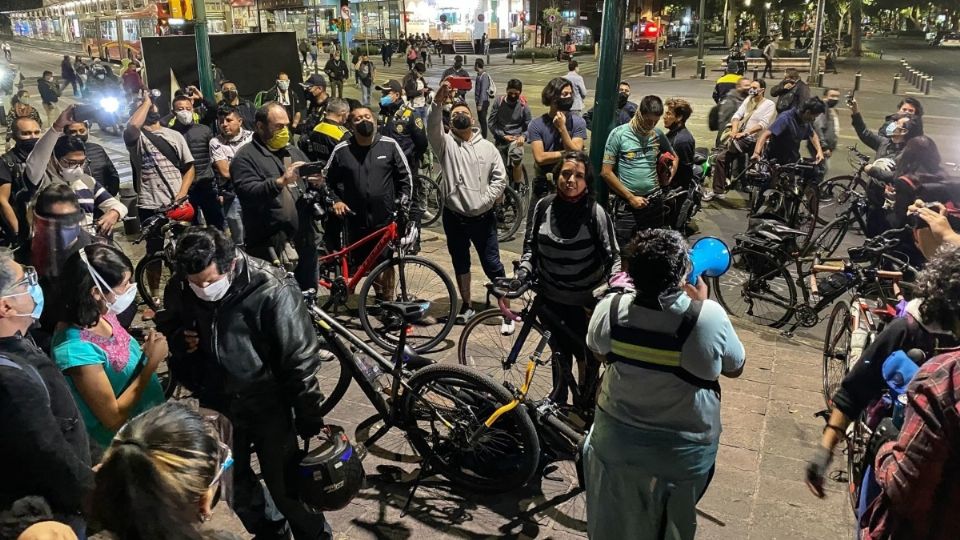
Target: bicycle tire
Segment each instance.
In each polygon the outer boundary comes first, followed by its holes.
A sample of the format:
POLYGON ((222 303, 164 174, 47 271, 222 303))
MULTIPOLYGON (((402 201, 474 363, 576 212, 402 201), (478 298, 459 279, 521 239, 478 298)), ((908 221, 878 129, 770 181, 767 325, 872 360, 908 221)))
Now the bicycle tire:
POLYGON ((456 485, 473 492, 491 494, 510 492, 528 483, 535 475, 540 455, 540 443, 535 426, 524 407, 518 406, 501 416, 480 439, 491 447, 480 450, 462 447, 467 436, 471 434, 498 408, 511 402, 513 398, 509 391, 488 377, 463 366, 446 364, 429 366, 417 371, 407 382, 408 388, 404 393, 401 412, 407 434, 412 444, 422 456, 433 454, 439 458, 432 460, 434 468, 456 485), (445 440, 440 432, 452 425, 458 430, 445 440), (432 422, 427 430, 419 426, 419 422, 432 422), (439 405, 448 405, 447 411, 438 412, 439 405), (454 391, 454 385, 462 385, 454 391))
POLYGON ((849 501, 855 514, 858 510, 863 476, 865 469, 871 463, 863 463, 871 434, 865 423, 865 412, 860 417, 854 420, 847 434, 846 445, 848 492, 849 501))
MULTIPOLYGON (((528 358, 532 354, 543 335, 543 330, 540 324, 536 322, 531 323, 530 333, 524 342, 513 365, 506 369, 503 363, 511 352, 521 331, 520 325, 526 322, 517 322, 513 333, 506 337, 498 331, 503 315, 498 308, 492 308, 476 315, 464 328, 458 341, 457 356, 459 364, 475 369, 499 382, 508 382, 518 391, 524 382, 528 358)), ((547 363, 538 367, 528 392, 527 399, 537 401, 549 396, 553 388, 552 366, 547 363)), ((541 357, 549 362, 552 357, 552 349, 548 343, 541 357)))
POLYGON ((172 275, 171 269, 167 263, 166 259, 162 253, 155 253, 146 256, 138 262, 134 270, 134 277, 136 284, 137 290, 140 295, 142 303, 155 312, 159 311, 163 308, 162 301, 163 288, 172 275), (160 297, 154 297, 152 293, 149 289, 149 281, 147 278, 147 271, 158 264, 162 267, 159 270, 159 289, 160 297), (164 280, 164 270, 167 274, 164 280))
POLYGON ((811 248, 818 248, 822 257, 831 257, 840 246, 849 229, 850 222, 844 218, 837 218, 828 223, 817 235, 816 239, 809 243, 803 252, 808 254, 812 253, 811 248))
POLYGON ((441 217, 443 206, 439 185, 439 178, 436 180, 424 175, 418 175, 417 181, 422 182, 425 187, 424 191, 426 199, 425 204, 425 210, 421 220, 421 227, 429 227, 436 223, 441 217))
POLYGON ((515 190, 508 186, 504 191, 503 196, 503 200, 496 206, 495 213, 497 220, 498 241, 504 242, 514 237, 517 233, 524 221, 524 208, 523 204, 515 190))
POLYGON ((738 246, 731 251, 731 268, 721 277, 711 278, 715 297, 721 305, 729 314, 758 324, 775 328, 781 328, 794 315, 796 300, 796 289, 792 278, 786 267, 767 253, 738 246), (753 313, 757 303, 770 305, 785 304, 784 313, 765 316, 753 313), (743 310, 734 302, 738 299, 742 300, 747 304, 743 310))
POLYGON ((824 337, 822 367, 823 394, 827 408, 832 408, 832 398, 846 374, 848 369, 847 362, 849 358, 851 331, 851 322, 850 307, 845 301, 839 301, 832 310, 824 337))
MULTIPOLYGON (((335 360, 327 361, 322 361, 316 375, 322 388, 329 387, 329 381, 336 380, 330 393, 325 395, 317 413, 321 416, 327 416, 341 402, 353 379, 351 371, 344 367, 344 361, 332 346, 329 350, 334 356, 335 360)), ((324 333, 317 329, 318 325, 317 319, 311 312, 311 317, 315 330, 320 337, 324 338, 324 333)), ((341 341, 342 346, 349 351, 349 345, 341 341)), ((351 355, 356 353, 351 351, 351 355)))
POLYGON ((851 175, 838 175, 825 180, 818 185, 820 207, 821 225, 825 225, 828 221, 826 218, 822 218, 825 214, 835 216, 836 212, 835 208, 842 204, 838 197, 840 193, 849 189, 857 179, 851 175))
POLYGON ((804 232, 804 236, 798 238, 798 245, 802 252, 813 240, 818 222, 819 210, 819 193, 817 187, 813 185, 809 185, 804 188, 799 200, 794 200, 791 204, 799 204, 793 224, 797 229, 804 232))
MULTIPOLYGON (((395 270, 395 283, 398 288, 402 282, 407 284, 405 290, 395 292, 394 298, 398 301, 409 302, 419 300, 430 301, 431 307, 422 319, 424 323, 411 325, 406 338, 408 343, 417 353, 429 352, 449 334, 455 323, 458 296, 452 281, 439 265, 422 257, 406 256, 403 260, 403 277, 395 270), (422 273, 412 272, 410 267, 419 267, 425 269, 422 273), (427 282, 427 274, 432 274, 431 281, 427 282), (428 323, 432 319, 434 324, 428 323)), ((372 286, 387 269, 400 266, 401 258, 392 258, 381 263, 368 274, 360 290, 358 300, 358 315, 362 328, 374 343, 386 350, 393 350, 398 342, 398 337, 392 334, 390 329, 397 327, 398 322, 391 315, 370 313, 378 300, 370 294, 372 286)))

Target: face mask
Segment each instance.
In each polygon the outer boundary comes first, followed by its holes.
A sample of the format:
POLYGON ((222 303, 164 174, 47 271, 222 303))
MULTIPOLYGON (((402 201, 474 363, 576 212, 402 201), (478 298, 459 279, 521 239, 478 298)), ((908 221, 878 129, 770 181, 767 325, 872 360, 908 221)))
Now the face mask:
POLYGON ((573 97, 568 97, 564 98, 560 98, 557 102, 557 110, 565 112, 571 110, 573 105, 573 97))
POLYGON ((895 122, 890 122, 886 127, 885 132, 888 137, 892 136, 896 133, 898 126, 899 125, 895 122))
POLYGON ((459 114, 451 118, 451 124, 455 129, 462 130, 469 129, 472 125, 472 121, 470 117, 464 114, 459 114))
POLYGON ((83 171, 82 166, 72 166, 70 167, 64 167, 62 170, 62 176, 64 180, 69 183, 73 182, 80 179, 84 175, 83 171))
POLYGON ((39 139, 26 139, 24 140, 18 140, 16 144, 16 148, 19 149, 25 153, 31 152, 36 145, 39 139))
POLYGON ((130 281, 127 290, 118 296, 106 282, 92 266, 89 262, 84 248, 81 248, 79 252, 97 288, 103 297, 109 313, 119 314, 125 311, 132 303, 136 296, 136 287, 134 283, 130 281), (114 295, 115 299, 112 303, 106 300, 108 290, 114 295))
POLYGON ((830 99, 825 101, 826 105, 830 108, 832 108, 836 107, 840 100, 836 99, 830 99))
POLYGON ((279 90, 283 91, 287 91, 289 87, 289 81, 285 80, 280 80, 278 81, 277 82, 277 86, 279 90))
POLYGON ((222 93, 225 101, 227 102, 231 102, 238 97, 238 92, 235 90, 227 90, 222 93))
POLYGON ((188 110, 180 110, 175 113, 177 119, 181 124, 185 125, 189 125, 193 123, 193 112, 188 110))
POLYGON ((107 303, 108 311, 114 314, 119 314, 125 312, 135 300, 137 292, 135 285, 131 283, 130 285, 124 293, 116 297, 115 301, 112 303, 107 303))
POLYGON ((505 99, 506 102, 511 105, 515 105, 519 100, 519 97, 509 96, 508 95, 505 99))
POLYGON ((462 64, 460 63, 456 63, 455 62, 454 67, 456 70, 460 70, 462 68, 462 64))
POLYGON ((160 122, 161 118, 160 114, 152 110, 147 113, 145 121, 146 125, 152 125, 160 122))
POLYGON ((71 135, 71 137, 82 142, 87 142, 88 138, 88 133, 81 134, 83 135, 77 134, 71 135))
POLYGON ((753 96, 754 96, 758 95, 759 91, 758 89, 750 88, 748 91, 748 95, 753 96))
POLYGON ((278 151, 284 148, 289 144, 290 138, 290 133, 288 128, 284 127, 274 133, 265 143, 268 148, 273 151, 278 151))
POLYGON ((620 93, 622 94, 618 94, 618 108, 622 108, 626 105, 629 96, 626 94, 620 93))
POLYGON ((365 137, 369 137, 373 135, 375 130, 375 127, 372 121, 367 120, 363 120, 355 125, 355 128, 358 135, 365 137))
POLYGON ((388 107, 393 104, 393 100, 391 96, 389 95, 384 95, 380 100, 380 105, 383 107, 388 107))
POLYGON ((223 278, 204 287, 200 287, 192 283, 188 283, 191 289, 200 300, 208 302, 216 302, 222 299, 227 293, 231 285, 231 281, 229 277, 223 277, 223 278))
POLYGON ((17 314, 17 316, 29 316, 35 320, 39 320, 44 306, 44 298, 42 289, 38 283, 36 284, 28 284, 28 292, 16 293, 3 296, 6 297, 12 297, 25 295, 29 294, 34 302, 34 307, 32 311, 29 315, 17 314))

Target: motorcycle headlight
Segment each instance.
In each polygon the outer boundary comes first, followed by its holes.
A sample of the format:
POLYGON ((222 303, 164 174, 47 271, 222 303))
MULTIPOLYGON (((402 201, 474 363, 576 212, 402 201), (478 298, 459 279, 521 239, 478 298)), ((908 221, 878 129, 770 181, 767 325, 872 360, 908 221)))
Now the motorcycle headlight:
POLYGON ((99 105, 105 112, 110 113, 115 113, 119 108, 119 100, 113 97, 107 97, 100 100, 99 105))

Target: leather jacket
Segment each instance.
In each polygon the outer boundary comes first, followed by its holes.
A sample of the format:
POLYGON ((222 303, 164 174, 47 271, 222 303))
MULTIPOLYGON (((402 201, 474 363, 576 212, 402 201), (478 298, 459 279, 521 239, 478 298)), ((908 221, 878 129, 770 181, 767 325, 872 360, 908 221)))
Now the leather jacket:
POLYGON ((223 413, 240 425, 263 422, 294 409, 297 429, 301 434, 318 433, 324 421, 316 412, 324 399, 316 375, 319 368, 321 343, 313 327, 299 288, 284 272, 261 260, 238 251, 231 286, 223 299, 217 302, 202 301, 193 292, 182 274, 175 275, 165 289, 164 310, 157 314, 157 327, 167 337, 171 352, 170 369, 177 380, 197 395, 203 405, 223 413), (193 329, 199 335, 199 348, 192 353, 185 352, 184 329, 193 329))

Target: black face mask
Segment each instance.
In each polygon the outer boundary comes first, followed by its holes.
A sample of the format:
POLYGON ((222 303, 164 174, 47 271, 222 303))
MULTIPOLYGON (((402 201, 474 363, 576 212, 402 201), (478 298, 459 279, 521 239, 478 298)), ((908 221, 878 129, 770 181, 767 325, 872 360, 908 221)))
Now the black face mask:
POLYGON ((87 142, 88 138, 88 134, 86 133, 82 135, 73 134, 75 135, 70 135, 71 138, 79 141, 84 143, 87 142))
POLYGON ((460 63, 456 63, 455 62, 454 67, 456 70, 460 70, 462 68, 462 64, 460 63))
POLYGON ((374 123, 368 120, 364 120, 354 125, 355 129, 358 135, 365 137, 373 136, 375 128, 374 123))
POLYGON ((462 114, 451 117, 451 124, 455 129, 462 130, 468 129, 472 126, 472 122, 469 116, 462 114))
POLYGON ((836 99, 830 99, 825 101, 826 105, 830 108, 832 108, 836 107, 840 100, 836 99))
POLYGON ((517 96, 511 96, 507 95, 505 99, 506 102, 511 105, 515 105, 519 101, 519 97, 517 96))
POLYGON ((228 90, 223 92, 223 96, 225 101, 227 102, 231 102, 238 97, 238 92, 235 90, 228 90))
POLYGON ((31 152, 36 145, 39 139, 26 139, 24 140, 18 140, 15 147, 25 153, 31 152))
POLYGON ((147 113, 145 121, 145 125, 152 125, 160 122, 161 118, 159 113, 152 110, 147 113))
POLYGON ((568 97, 566 98, 560 98, 557 102, 557 109, 563 112, 570 111, 572 108, 574 100, 573 97, 568 97))
POLYGON ((618 96, 617 106, 621 109, 625 106, 628 100, 628 95, 623 93, 619 93, 618 96))

